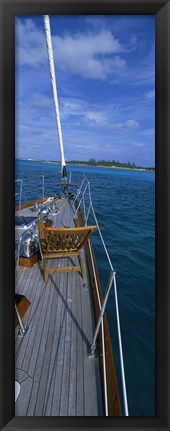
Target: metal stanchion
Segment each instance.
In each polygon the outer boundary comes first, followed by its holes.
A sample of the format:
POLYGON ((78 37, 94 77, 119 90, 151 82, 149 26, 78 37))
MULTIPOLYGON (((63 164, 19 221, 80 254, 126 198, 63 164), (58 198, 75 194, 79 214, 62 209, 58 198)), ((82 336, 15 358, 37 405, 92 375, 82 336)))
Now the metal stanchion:
POLYGON ((25 335, 27 332, 29 328, 23 324, 21 317, 18 311, 18 309, 16 303, 15 304, 15 310, 18 320, 20 328, 19 331, 19 335, 21 336, 25 336, 25 335))

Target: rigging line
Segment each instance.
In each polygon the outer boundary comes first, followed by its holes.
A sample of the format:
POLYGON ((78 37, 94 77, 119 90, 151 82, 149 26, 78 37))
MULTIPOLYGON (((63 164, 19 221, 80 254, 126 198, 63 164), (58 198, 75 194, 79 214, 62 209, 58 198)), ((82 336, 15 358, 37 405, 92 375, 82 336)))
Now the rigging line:
POLYGON ((91 206, 93 213, 94 218, 96 222, 96 224, 98 228, 99 234, 104 248, 109 264, 111 269, 114 273, 114 270, 109 254, 104 241, 100 228, 98 222, 97 218, 95 214, 94 207, 93 209, 93 205, 91 202, 91 206))
POLYGON ((127 397, 126 384, 125 376, 124 363, 123 353, 122 344, 121 332, 120 325, 119 309, 118 302, 117 290, 116 281, 116 277, 114 273, 114 285, 115 301, 116 307, 117 325, 118 332, 119 348, 120 356, 121 370, 122 384, 123 390, 124 406, 125 412, 125 416, 129 416, 128 405, 127 397))
POLYGON ((80 206, 83 199, 85 193, 88 186, 88 185, 87 183, 83 191, 82 196, 79 202, 78 206, 76 210, 76 214, 78 211, 80 206))
MULTIPOLYGON (((100 226, 102 226, 103 227, 105 231, 109 231, 110 232, 112 230, 114 230, 114 226, 112 229, 106 227, 104 223, 100 222, 100 226)), ((92 216, 93 217, 94 217, 93 212, 92 213, 90 209, 88 216, 92 216)), ((87 221, 88 219, 88 218, 87 216, 87 221)), ((90 205, 91 207, 91 202, 90 205)), ((96 216, 97 218, 97 215, 96 216)))
POLYGON ((44 15, 44 23, 46 38, 47 47, 49 63, 51 80, 52 86, 54 103, 56 116, 58 134, 59 140, 59 144, 61 156, 62 176, 66 178, 66 164, 65 160, 63 143, 61 126, 59 110, 56 81, 55 73, 54 60, 51 35, 50 24, 49 16, 48 15, 44 15))
POLYGON ((86 179, 83 179, 80 186, 77 191, 77 193, 73 201, 73 205, 74 204, 80 193, 82 195, 81 189, 85 180, 86 179))

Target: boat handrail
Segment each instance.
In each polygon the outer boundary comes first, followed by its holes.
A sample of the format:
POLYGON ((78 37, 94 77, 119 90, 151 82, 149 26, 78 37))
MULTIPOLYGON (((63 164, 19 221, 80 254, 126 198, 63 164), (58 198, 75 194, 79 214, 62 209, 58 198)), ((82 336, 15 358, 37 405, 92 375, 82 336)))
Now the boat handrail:
MULTIPOLYGON (((107 249, 97 218, 93 205, 92 200, 91 194, 90 183, 84 173, 84 181, 81 183, 81 191, 80 188, 77 192, 77 199, 81 194, 81 197, 78 203, 76 210, 76 215, 82 203, 83 214, 85 219, 85 224, 87 225, 89 214, 93 215, 96 224, 98 228, 98 232, 110 267, 110 279, 108 284, 108 288, 102 306, 99 296, 97 278, 95 272, 95 268, 93 262, 93 257, 92 252, 90 252, 91 256, 96 287, 98 298, 100 313, 96 329, 93 340, 91 346, 91 355, 94 351, 95 347, 95 341, 101 324, 102 332, 102 341, 104 336, 103 323, 103 317, 112 285, 113 283, 114 289, 115 303, 118 338, 119 350, 121 371, 121 375, 123 396, 125 416, 129 416, 127 396, 126 384, 124 362, 123 353, 121 332, 120 323, 119 309, 118 300, 116 278, 116 272, 115 272, 107 249), (88 191, 89 203, 87 213, 85 207, 85 199, 84 199, 86 191, 88 191), (82 183, 86 182, 83 192, 82 189, 82 183)), ((108 411, 107 402, 107 394, 106 387, 107 383, 106 380, 105 359, 104 360, 104 375, 105 397, 105 408, 106 416, 108 411)), ((103 358, 105 358, 105 352, 103 345, 103 358)), ((91 246, 89 242, 90 248, 91 246)))
MULTIPOLYGON (((19 210, 21 210, 22 199, 23 185, 23 179, 18 178, 20 179, 15 180, 15 184, 16 183, 20 182, 20 188, 19 192, 15 193, 15 197, 18 196, 19 196, 19 210)), ((44 192, 45 194, 44 185, 44 175, 41 175, 42 179, 42 186, 34 189, 34 192, 40 190, 42 191, 42 203, 44 200, 44 192)), ((27 191, 24 186, 24 194, 30 194, 30 187, 27 191)), ((35 177, 38 178, 36 177, 40 178, 40 176, 35 177)), ((28 186, 28 184, 25 185, 28 186)))
MULTIPOLYGON (((42 203, 44 202, 45 192, 45 179, 47 180, 49 177, 51 173, 49 173, 48 177, 47 175, 31 176, 31 179, 36 178, 42 178, 42 185, 39 187, 34 189, 34 192, 40 190, 42 195, 42 203)), ((15 197, 19 196, 19 210, 21 210, 22 199, 23 185, 23 179, 19 179, 21 178, 17 179, 16 178, 15 183, 21 182, 20 183, 20 188, 19 192, 15 193, 15 197)), ((53 187, 59 186, 63 187, 63 184, 55 183, 51 183, 53 184, 46 184, 46 191, 48 187, 50 187, 50 191, 53 187)), ((24 194, 30 194, 30 188, 26 188, 30 185, 27 183, 25 184, 24 185, 24 194)), ((71 182, 71 171, 70 173, 70 177, 69 182, 71 182)), ((38 199, 38 197, 34 198, 33 199, 33 200, 38 199)), ((86 180, 84 178, 82 183, 86 180)), ((79 190, 81 190, 81 186, 80 185, 79 190)), ((27 179, 24 179, 24 183, 26 180, 27 179)), ((47 195, 47 192, 46 193, 47 195)))

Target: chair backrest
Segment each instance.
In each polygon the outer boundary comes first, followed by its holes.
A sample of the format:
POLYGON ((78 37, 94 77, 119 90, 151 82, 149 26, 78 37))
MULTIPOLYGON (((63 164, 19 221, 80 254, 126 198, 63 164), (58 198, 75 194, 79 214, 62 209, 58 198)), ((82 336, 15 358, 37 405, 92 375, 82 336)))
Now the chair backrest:
POLYGON ((38 222, 40 237, 42 252, 47 252, 45 253, 52 252, 67 252, 77 251, 84 247, 88 240, 92 232, 94 232, 98 230, 97 226, 89 226, 70 228, 50 227, 46 227, 42 221, 38 222))

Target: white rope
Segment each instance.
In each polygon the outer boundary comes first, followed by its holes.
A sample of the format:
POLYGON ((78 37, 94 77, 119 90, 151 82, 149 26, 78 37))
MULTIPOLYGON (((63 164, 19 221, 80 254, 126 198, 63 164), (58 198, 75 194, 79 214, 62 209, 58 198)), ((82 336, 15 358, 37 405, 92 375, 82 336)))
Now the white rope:
POLYGON ((112 271, 114 272, 114 269, 108 252, 102 235, 98 222, 93 206, 91 195, 90 187, 90 183, 88 181, 89 194, 90 202, 93 213, 93 214, 96 224, 97 225, 101 240, 106 254, 107 258, 108 259, 111 270, 112 271))
POLYGON ((81 195, 81 189, 85 180, 85 179, 84 177, 80 186, 77 191, 77 193, 73 201, 73 205, 77 199, 79 195, 80 193, 81 195))
POLYGON ((78 206, 76 210, 76 214, 77 214, 81 204, 83 198, 85 193, 88 186, 88 185, 87 183, 83 191, 82 196, 79 202, 78 206))
POLYGON ((118 334, 119 346, 120 356, 121 370, 122 380, 123 392, 124 400, 125 416, 129 416, 128 407, 127 397, 126 384, 125 377, 124 364, 123 353, 121 335, 120 325, 119 310, 117 293, 116 278, 115 273, 114 275, 114 290, 115 296, 116 312, 117 320, 118 334))
POLYGON ((51 36, 50 25, 49 17, 48 15, 44 15, 44 23, 46 36, 46 40, 48 53, 51 80, 53 92, 53 96, 55 109, 57 125, 58 134, 59 140, 59 144, 61 156, 61 162, 62 170, 63 172, 63 167, 66 166, 64 154, 63 140, 62 137, 61 125, 60 118, 58 100, 57 93, 56 80, 55 75, 54 60, 53 53, 51 36))
POLYGON ((91 203, 90 203, 88 208, 87 215, 86 221, 87 219, 86 223, 87 223, 90 212, 91 207, 91 203))
POLYGON ((87 221, 86 214, 85 204, 84 195, 83 196, 83 208, 85 221, 85 225, 87 225, 87 221))

